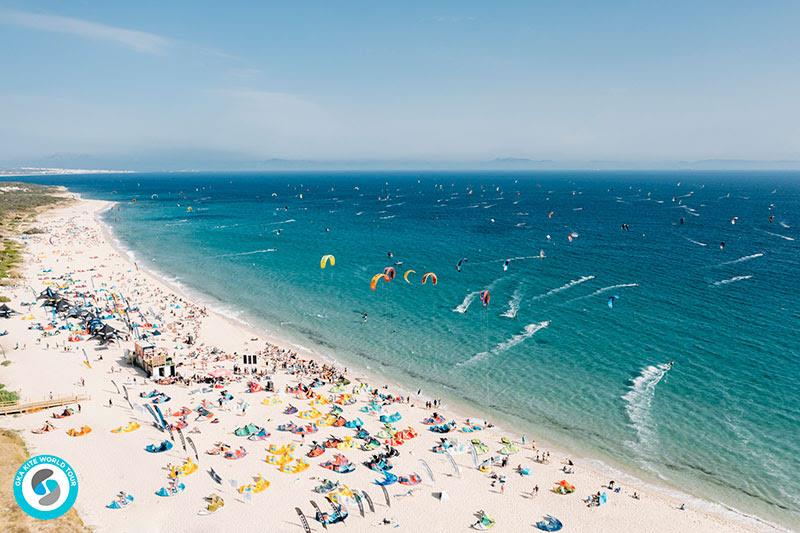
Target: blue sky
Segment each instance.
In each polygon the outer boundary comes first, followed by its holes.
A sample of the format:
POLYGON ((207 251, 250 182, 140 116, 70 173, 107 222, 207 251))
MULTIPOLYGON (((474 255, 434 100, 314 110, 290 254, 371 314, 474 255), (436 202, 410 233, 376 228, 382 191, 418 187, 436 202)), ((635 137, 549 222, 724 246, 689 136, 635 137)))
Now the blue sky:
POLYGON ((800 2, 757 1, 655 2, 643 1, 411 2, 150 2, 84 1, 0 2, 0 161, 22 161, 54 154, 123 155, 155 160, 168 151, 203 152, 214 157, 332 159, 479 160, 506 156, 538 159, 651 161, 716 158, 800 160, 800 2))

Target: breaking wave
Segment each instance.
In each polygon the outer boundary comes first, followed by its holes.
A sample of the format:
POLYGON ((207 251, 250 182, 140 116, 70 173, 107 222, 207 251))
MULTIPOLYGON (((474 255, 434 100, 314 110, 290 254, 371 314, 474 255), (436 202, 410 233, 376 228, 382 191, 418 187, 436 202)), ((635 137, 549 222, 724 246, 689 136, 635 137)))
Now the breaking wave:
POLYGON ((520 305, 522 298, 522 294, 521 287, 517 287, 508 303, 508 309, 500 315, 507 318, 515 318, 519 310, 520 305))
POLYGON ((480 291, 474 291, 467 294, 461 304, 454 308, 453 311, 462 314, 466 312, 471 304, 475 298, 479 295, 480 291))
POLYGON ((793 237, 787 236, 772 232, 758 229, 758 231, 759 231, 765 234, 781 238, 788 241, 793 241, 796 239, 793 237))
POLYGON ((223 254, 211 256, 209 257, 213 258, 220 258, 251 255, 266 253, 276 252, 278 250, 275 248, 269 248, 267 249, 263 249, 244 252, 223 254))
POLYGON ((542 329, 546 328, 550 325, 550 321, 541 321, 543 322, 529 324, 524 327, 523 332, 512 336, 512 337, 500 343, 491 350, 487 352, 480 352, 476 354, 469 359, 461 363, 458 363, 458 366, 467 365, 483 360, 492 355, 501 353, 521 343, 529 338, 542 329))
POLYGON ((741 257, 735 260, 724 262, 719 264, 718 266, 722 266, 736 264, 748 261, 754 259, 759 258, 764 256, 764 253, 757 253, 741 257))
POLYGON ((621 397, 625 403, 625 410, 631 426, 636 432, 638 443, 628 442, 627 444, 638 452, 650 450, 654 444, 655 436, 655 428, 651 419, 651 407, 658 384, 672 367, 670 363, 655 365, 650 365, 642 369, 639 375, 632 380, 628 391, 621 397))
POLYGON ((741 276, 734 276, 734 277, 718 281, 712 283, 713 286, 720 286, 725 285, 736 282, 750 279, 754 276, 751 275, 745 275, 741 276))
POLYGON ((708 244, 688 238, 689 237, 684 237, 684 239, 694 244, 705 247, 706 246, 708 246, 708 244))
POLYGON ((571 281, 559 287, 552 289, 545 293, 539 295, 533 298, 533 300, 538 300, 552 295, 563 291, 583 283, 591 280, 595 278, 594 274, 587 276, 583 276, 577 279, 571 281))
POLYGON ((637 283, 627 283, 623 284, 618 284, 602 288, 595 291, 587 295, 577 297, 568 301, 571 302, 588 298, 599 295, 608 291, 623 288, 628 288, 637 287, 640 285, 637 283))

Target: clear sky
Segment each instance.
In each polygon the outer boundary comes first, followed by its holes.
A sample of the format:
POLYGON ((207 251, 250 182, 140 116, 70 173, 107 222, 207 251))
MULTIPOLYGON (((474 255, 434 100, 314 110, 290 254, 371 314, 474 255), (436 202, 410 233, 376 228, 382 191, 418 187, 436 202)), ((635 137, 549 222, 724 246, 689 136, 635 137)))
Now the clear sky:
POLYGON ((170 150, 253 158, 471 160, 511 157, 565 160, 800 159, 800 1, 788 1, 488 1, 320 2, 148 1, 0 1, 0 162, 40 158, 55 153, 99 155, 121 154, 155 160, 170 150))

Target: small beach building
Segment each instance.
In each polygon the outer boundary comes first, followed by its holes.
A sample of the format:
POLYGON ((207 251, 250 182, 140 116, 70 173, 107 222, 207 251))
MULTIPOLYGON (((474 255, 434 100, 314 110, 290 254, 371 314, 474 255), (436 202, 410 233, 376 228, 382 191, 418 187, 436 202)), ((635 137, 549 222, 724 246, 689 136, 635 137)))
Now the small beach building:
POLYGON ((132 363, 145 371, 150 378, 154 379, 158 379, 166 377, 172 377, 176 375, 176 366, 172 357, 163 352, 157 350, 154 344, 136 342, 134 346, 134 351, 132 355, 132 363))
POLYGON ((255 354, 243 354, 241 357, 241 364, 238 368, 245 373, 255 373, 265 368, 267 364, 268 359, 255 354))

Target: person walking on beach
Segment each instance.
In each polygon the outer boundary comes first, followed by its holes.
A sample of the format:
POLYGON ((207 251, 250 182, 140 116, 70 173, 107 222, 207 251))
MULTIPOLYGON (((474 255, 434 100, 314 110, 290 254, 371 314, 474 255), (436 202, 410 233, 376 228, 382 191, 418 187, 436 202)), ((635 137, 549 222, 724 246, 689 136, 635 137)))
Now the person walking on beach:
POLYGON ((113 402, 111 398, 109 398, 108 405, 110 407, 112 407, 113 406, 113 402))

